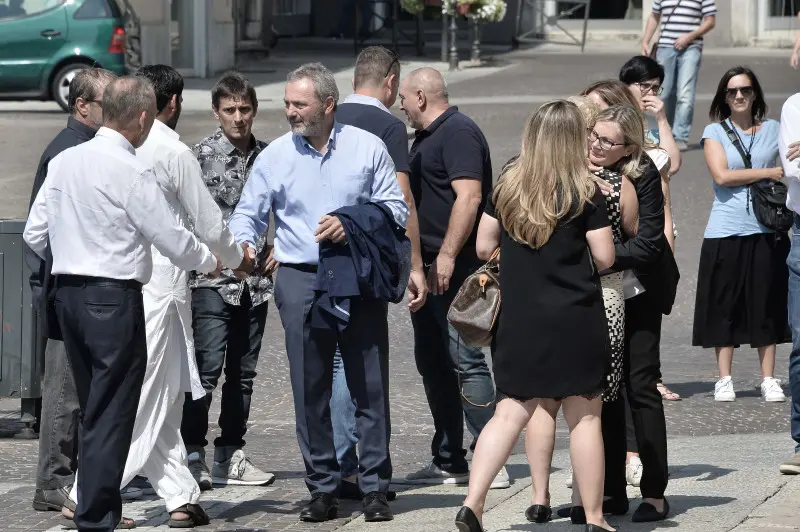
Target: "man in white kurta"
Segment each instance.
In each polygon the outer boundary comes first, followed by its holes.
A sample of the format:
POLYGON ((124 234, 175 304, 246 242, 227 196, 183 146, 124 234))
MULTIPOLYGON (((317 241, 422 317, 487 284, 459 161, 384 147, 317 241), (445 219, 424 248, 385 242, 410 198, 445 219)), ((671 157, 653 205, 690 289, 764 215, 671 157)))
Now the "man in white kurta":
MULTIPOLYGON (((208 518, 198 505, 200 490, 188 467, 186 450, 180 431, 185 392, 190 392, 195 400, 203 397, 205 393, 200 381, 195 359, 187 272, 176 267, 154 249, 153 254, 153 272, 150 282, 144 286, 143 293, 147 340, 147 366, 135 423, 132 442, 121 485, 127 485, 138 473, 147 477, 159 497, 164 499, 172 521, 190 521, 194 525, 206 524, 208 518)), ((189 147, 182 143, 174 129, 180 116, 183 81, 175 69, 164 65, 144 66, 137 74, 150 80, 155 88, 159 113, 145 143, 135 151, 137 158, 152 168, 177 222, 192 232, 215 253, 226 267, 251 269, 252 264, 227 228, 219 208, 204 183, 200 166, 189 147)), ((77 495, 74 489, 71 498, 77 495)))

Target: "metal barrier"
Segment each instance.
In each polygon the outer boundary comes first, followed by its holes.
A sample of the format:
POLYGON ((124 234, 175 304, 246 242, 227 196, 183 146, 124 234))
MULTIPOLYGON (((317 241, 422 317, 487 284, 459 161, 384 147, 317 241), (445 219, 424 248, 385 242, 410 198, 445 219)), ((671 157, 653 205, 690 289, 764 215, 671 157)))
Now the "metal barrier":
POLYGON ((542 5, 545 0, 519 0, 516 17, 516 34, 513 44, 545 42, 544 27, 546 25, 557 27, 573 40, 575 45, 580 45, 582 53, 585 48, 587 31, 591 5, 591 0, 569 0, 554 2, 557 6, 561 4, 574 4, 573 6, 554 15, 547 15, 546 11, 542 5), (583 6, 584 10, 583 26, 581 40, 576 37, 559 23, 559 21, 570 17, 583 6), (523 31, 523 11, 528 8, 532 21, 531 28, 523 31), (540 27, 537 23, 537 19, 540 14, 543 20, 540 27))
POLYGON ((17 437, 28 438, 36 437, 36 433, 41 405, 41 388, 39 364, 35 356, 36 351, 35 347, 36 315, 32 310, 29 271, 24 261, 24 246, 22 235, 26 220, 0 220, 0 397, 21 398, 22 421, 27 426, 17 437))

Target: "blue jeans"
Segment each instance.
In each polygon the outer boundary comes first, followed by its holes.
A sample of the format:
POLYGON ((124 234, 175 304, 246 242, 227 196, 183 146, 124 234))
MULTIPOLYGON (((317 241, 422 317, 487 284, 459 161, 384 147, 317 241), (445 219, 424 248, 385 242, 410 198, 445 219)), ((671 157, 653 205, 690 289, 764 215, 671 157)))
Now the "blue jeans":
POLYGON ((480 261, 457 259, 448 291, 441 296, 429 295, 426 304, 411 316, 415 339, 415 361, 423 382, 435 429, 431 447, 433 462, 437 467, 452 473, 467 473, 466 450, 463 444, 463 428, 465 416, 468 429, 476 441, 483 428, 493 416, 495 409, 495 391, 494 384, 483 350, 467 346, 447 320, 447 313, 450 305, 465 279, 481 265, 480 261))
POLYGON ((787 263, 789 273, 788 316, 792 334, 792 349, 789 361, 789 375, 791 398, 791 435, 795 442, 795 452, 800 452, 800 216, 796 215, 792 233, 792 244, 787 263))
POLYGON ((358 441, 355 418, 356 406, 350 394, 344 371, 344 367, 339 348, 337 345, 333 368, 333 384, 330 402, 331 419, 333 428, 334 445, 336 450, 336 456, 339 463, 342 478, 344 478, 358 474, 358 459, 356 448, 358 441))
POLYGON ((688 141, 691 131, 697 81, 702 55, 702 49, 697 46, 692 46, 682 51, 676 50, 672 47, 662 47, 657 48, 657 61, 664 67, 665 75, 662 98, 665 104, 666 115, 673 128, 673 134, 676 141, 688 141))

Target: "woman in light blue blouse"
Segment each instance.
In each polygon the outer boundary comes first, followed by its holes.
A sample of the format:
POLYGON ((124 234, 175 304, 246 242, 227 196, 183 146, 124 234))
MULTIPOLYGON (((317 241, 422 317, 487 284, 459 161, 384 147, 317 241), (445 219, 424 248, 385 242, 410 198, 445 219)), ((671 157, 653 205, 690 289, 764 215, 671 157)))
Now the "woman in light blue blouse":
POLYGON ((761 394, 767 402, 776 402, 786 400, 780 384, 773 376, 776 344, 791 341, 787 320, 788 274, 785 263, 790 246, 788 237, 760 224, 754 214, 749 185, 765 179, 780 181, 784 175, 778 158, 779 122, 765 118, 767 108, 760 84, 752 71, 744 67, 734 67, 723 76, 711 106, 710 117, 717 122, 706 127, 702 141, 706 163, 712 176, 715 195, 701 250, 694 320, 693 345, 716 349, 720 379, 715 386, 715 401, 735 401, 731 370, 734 348, 747 343, 758 350, 762 374, 761 394), (744 153, 743 157, 733 141, 738 141, 744 153), (746 166, 744 156, 750 160, 750 169, 746 166), (731 129, 726 133, 724 123, 731 129))

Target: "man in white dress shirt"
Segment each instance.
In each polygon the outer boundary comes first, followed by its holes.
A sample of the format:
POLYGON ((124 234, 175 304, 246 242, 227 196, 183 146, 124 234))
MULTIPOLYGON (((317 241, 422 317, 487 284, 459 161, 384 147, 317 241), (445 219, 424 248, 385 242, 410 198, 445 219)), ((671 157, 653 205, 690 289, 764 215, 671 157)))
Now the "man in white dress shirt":
POLYGON ((780 156, 788 189, 787 205, 795 214, 791 248, 787 263, 789 274, 789 293, 788 308, 793 344, 789 362, 789 377, 792 402, 791 407, 791 435, 795 444, 795 454, 780 466, 780 471, 785 474, 800 474, 800 157, 800 112, 800 92, 789 98, 782 107, 779 147, 780 156))
POLYGON ((151 169, 135 156, 135 149, 144 143, 157 113, 153 87, 146 79, 125 77, 108 84, 103 96, 103 126, 92 140, 63 152, 50 162, 48 175, 33 204, 24 233, 24 241, 41 257, 49 243, 53 258, 53 274, 57 276, 54 306, 73 372, 82 413, 79 461, 84 474, 77 478, 78 502, 74 518, 78 530, 106 531, 133 526, 132 520, 123 520, 119 489, 129 449, 147 360, 146 335, 142 288, 150 279, 153 268, 151 245, 181 269, 215 274, 222 265, 209 249, 176 221, 151 169))

